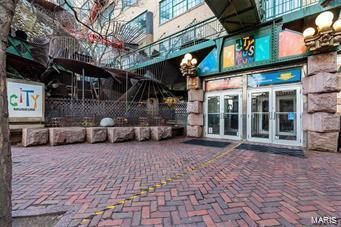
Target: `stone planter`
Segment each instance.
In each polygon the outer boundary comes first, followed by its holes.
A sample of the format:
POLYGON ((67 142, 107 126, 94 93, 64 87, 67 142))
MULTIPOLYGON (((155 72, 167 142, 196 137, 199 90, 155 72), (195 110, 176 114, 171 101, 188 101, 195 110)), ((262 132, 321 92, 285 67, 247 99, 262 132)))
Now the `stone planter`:
POLYGON ((63 128, 50 128, 49 131, 50 145, 54 146, 59 145, 67 144, 80 143, 85 141, 86 132, 85 128, 77 127, 67 127, 63 128))
POLYGON ((108 139, 110 143, 122 142, 124 141, 133 140, 135 137, 135 132, 133 127, 114 127, 106 129, 108 130, 108 139))
POLYGON ((45 128, 24 128, 22 131, 22 145, 25 147, 31 146, 44 145, 48 143, 49 137, 49 129, 45 128))

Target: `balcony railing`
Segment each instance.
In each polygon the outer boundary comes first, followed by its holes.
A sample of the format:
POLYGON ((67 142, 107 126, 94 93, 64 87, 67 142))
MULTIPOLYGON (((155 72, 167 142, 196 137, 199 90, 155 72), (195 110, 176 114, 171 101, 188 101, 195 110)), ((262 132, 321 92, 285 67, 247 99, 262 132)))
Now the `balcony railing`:
POLYGON ((227 34, 223 27, 220 23, 216 18, 210 18, 206 20, 195 24, 170 36, 161 39, 153 43, 136 50, 130 51, 126 54, 122 55, 120 60, 111 66, 118 67, 125 69, 130 69, 140 63, 159 59, 163 59, 167 58, 170 54, 183 49, 217 38, 227 34))
POLYGON ((266 21, 271 20, 284 15, 304 8, 318 3, 320 1, 318 0, 262 0, 262 6, 263 20, 266 21))

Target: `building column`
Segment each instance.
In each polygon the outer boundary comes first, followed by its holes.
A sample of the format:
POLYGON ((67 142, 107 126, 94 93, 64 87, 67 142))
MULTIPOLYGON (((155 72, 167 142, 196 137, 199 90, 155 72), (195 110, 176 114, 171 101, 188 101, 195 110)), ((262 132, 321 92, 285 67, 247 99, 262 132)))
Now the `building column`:
POLYGON ((308 150, 312 150, 332 152, 338 152, 338 143, 340 131, 340 115, 337 111, 337 100, 338 94, 341 89, 341 74, 337 68, 337 51, 317 54, 308 57, 308 76, 303 79, 303 92, 307 99, 307 104, 304 109, 303 122, 303 130, 307 132, 307 146, 308 150))
POLYGON ((192 137, 199 138, 203 136, 203 128, 204 122, 203 109, 204 93, 202 87, 201 79, 198 77, 187 77, 187 84, 188 96, 187 111, 188 115, 187 128, 187 135, 188 137, 192 137))

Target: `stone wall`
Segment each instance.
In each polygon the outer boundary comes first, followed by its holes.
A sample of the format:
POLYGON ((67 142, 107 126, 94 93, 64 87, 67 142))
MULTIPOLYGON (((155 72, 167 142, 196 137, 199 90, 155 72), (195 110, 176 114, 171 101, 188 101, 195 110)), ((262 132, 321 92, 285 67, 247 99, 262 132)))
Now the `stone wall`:
POLYGON ((201 79, 198 77, 188 77, 187 80, 188 99, 187 108, 188 117, 187 126, 187 136, 191 137, 195 137, 197 138, 202 137, 203 131, 204 122, 203 109, 204 93, 202 89, 201 79))
POLYGON ((338 109, 338 105, 340 105, 341 75, 338 71, 337 56, 337 52, 331 52, 329 53, 317 54, 308 57, 308 76, 303 79, 303 92, 307 97, 307 105, 304 112, 303 119, 303 128, 307 133, 308 138, 307 143, 308 150, 313 150, 333 152, 338 152, 338 145, 340 129, 340 112, 338 109))

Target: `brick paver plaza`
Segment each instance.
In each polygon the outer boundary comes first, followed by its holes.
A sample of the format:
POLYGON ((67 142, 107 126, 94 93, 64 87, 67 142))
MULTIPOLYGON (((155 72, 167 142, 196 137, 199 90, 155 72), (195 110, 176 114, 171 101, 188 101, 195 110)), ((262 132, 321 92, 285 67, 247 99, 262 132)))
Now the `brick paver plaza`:
POLYGON ((62 225, 77 226, 81 223, 85 226, 122 226, 155 225, 230 226, 311 225, 311 217, 327 216, 341 218, 341 154, 311 152, 304 158, 232 149, 237 144, 233 143, 226 148, 215 148, 183 144, 183 138, 158 142, 132 142, 116 144, 102 144, 94 145, 84 144, 55 147, 21 148, 13 148, 13 205, 14 215, 20 215, 48 211, 68 211, 64 216, 62 225))

